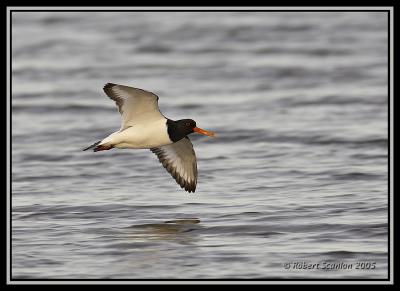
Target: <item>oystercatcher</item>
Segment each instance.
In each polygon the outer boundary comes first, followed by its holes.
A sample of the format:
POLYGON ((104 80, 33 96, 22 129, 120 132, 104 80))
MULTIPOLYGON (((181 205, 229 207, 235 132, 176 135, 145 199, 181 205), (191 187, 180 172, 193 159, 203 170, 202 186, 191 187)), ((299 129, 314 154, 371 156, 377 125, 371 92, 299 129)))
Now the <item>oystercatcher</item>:
POLYGON ((113 149, 111 148, 128 149, 149 149, 156 154, 160 162, 182 188, 189 192, 195 192, 197 181, 197 165, 196 156, 191 142, 188 135, 194 132, 213 137, 215 133, 197 127, 195 121, 191 119, 172 120, 165 117, 160 111, 158 105, 158 101, 159 97, 153 93, 137 88, 120 85, 111 83, 107 83, 103 89, 107 96, 111 99, 115 101, 122 118, 122 124, 120 129, 101 140, 84 149, 85 150, 93 149, 94 152, 113 149))

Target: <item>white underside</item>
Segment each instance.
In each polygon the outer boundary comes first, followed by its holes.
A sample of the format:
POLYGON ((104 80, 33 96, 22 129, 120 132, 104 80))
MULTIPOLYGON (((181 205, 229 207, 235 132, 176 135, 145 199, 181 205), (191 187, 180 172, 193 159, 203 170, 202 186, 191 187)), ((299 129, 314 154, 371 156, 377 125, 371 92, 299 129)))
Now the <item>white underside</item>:
POLYGON ((172 143, 169 137, 167 130, 166 120, 165 118, 143 124, 137 124, 125 129, 121 131, 116 132, 110 135, 101 141, 100 145, 105 145, 103 144, 111 145, 117 148, 124 149, 148 149, 158 147, 172 143))

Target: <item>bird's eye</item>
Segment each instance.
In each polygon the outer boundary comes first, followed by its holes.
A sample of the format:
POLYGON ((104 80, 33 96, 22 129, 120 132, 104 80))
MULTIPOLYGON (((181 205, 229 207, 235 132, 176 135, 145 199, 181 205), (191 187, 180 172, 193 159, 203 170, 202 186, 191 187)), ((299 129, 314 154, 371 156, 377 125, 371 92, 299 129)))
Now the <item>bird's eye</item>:
POLYGON ((188 122, 187 121, 186 126, 190 126, 190 123, 188 122))

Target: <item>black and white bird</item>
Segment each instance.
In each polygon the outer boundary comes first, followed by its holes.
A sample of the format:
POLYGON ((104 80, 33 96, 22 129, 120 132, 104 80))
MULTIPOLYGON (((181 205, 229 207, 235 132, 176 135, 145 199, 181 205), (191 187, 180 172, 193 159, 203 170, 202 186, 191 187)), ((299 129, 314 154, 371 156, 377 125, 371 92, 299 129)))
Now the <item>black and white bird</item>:
POLYGON ((197 165, 196 156, 191 142, 188 135, 194 132, 213 137, 214 133, 197 127, 195 121, 191 119, 184 119, 175 121, 167 118, 159 111, 158 102, 159 97, 153 93, 140 89, 111 83, 107 83, 103 89, 107 96, 111 99, 115 101, 122 118, 122 124, 120 129, 103 139, 84 149, 84 151, 92 148, 94 152, 113 149, 111 148, 128 149, 149 149, 158 156, 159 160, 165 168, 182 188, 189 192, 195 192, 197 181, 197 165))

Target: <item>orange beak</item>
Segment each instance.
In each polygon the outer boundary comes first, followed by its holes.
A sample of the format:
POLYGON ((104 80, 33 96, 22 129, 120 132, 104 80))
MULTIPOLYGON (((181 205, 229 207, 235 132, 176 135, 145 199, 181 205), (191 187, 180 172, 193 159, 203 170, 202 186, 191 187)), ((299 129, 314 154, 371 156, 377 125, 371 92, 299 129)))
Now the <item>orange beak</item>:
POLYGON ((205 130, 197 127, 194 127, 193 130, 198 133, 212 137, 216 136, 215 135, 215 133, 210 131, 205 130))

